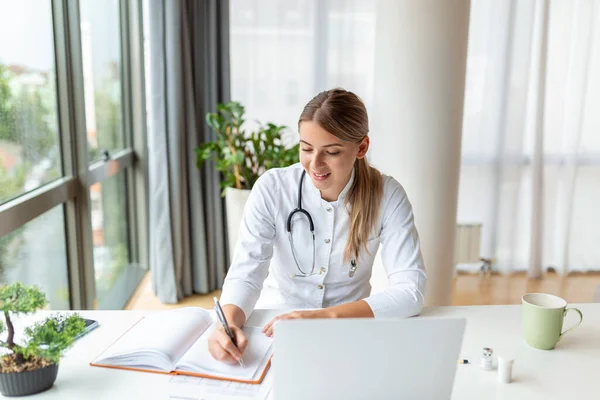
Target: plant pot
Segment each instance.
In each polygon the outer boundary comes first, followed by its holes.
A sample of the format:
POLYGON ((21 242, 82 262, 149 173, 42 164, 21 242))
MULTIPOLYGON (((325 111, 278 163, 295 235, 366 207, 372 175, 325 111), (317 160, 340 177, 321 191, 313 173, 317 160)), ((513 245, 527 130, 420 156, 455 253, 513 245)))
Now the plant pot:
POLYGON ((251 190, 245 189, 227 188, 225 192, 228 239, 230 260, 232 260, 235 246, 237 242, 239 229, 243 214, 244 208, 250 194, 251 190))
POLYGON ((0 373, 0 393, 5 396, 23 396, 38 393, 46 390, 53 386, 57 376, 58 370, 58 364, 53 364, 36 370, 23 372, 11 373, 0 373))

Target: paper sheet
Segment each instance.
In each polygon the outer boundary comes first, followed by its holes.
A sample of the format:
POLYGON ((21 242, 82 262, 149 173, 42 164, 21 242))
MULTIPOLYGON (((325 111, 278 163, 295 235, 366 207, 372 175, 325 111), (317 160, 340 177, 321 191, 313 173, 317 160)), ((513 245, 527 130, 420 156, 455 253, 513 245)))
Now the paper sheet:
POLYGON ((210 354, 208 350, 208 339, 217 326, 214 323, 196 342, 186 353, 177 364, 177 368, 185 371, 198 372, 206 372, 207 375, 218 376, 236 377, 243 380, 257 380, 270 356, 273 339, 266 336, 262 333, 260 328, 248 327, 244 327, 243 330, 248 340, 248 345, 243 355, 244 368, 236 364, 232 365, 226 364, 215 360, 210 354))
POLYGON ((99 358, 106 358, 151 349, 166 355, 171 361, 169 369, 173 367, 173 361, 178 360, 191 346, 200 334, 208 328, 212 322, 210 315, 207 311, 197 307, 184 307, 177 309, 161 311, 147 316, 137 323, 103 353, 99 358))
POLYGON ((169 400, 231 400, 235 399, 240 400, 266 400, 272 386, 271 374, 269 371, 261 384, 249 384, 187 376, 177 375, 171 377, 169 383, 169 400))

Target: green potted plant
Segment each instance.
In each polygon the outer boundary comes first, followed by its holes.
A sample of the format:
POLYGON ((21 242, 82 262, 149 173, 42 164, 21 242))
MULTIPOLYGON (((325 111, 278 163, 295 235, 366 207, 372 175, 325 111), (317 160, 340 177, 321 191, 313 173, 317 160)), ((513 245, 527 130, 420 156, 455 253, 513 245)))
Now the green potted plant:
POLYGON ((59 314, 54 314, 39 322, 34 323, 24 329, 24 340, 18 343, 15 339, 15 329, 11 318, 17 315, 32 313, 45 307, 47 303, 46 297, 38 286, 26 286, 18 282, 10 285, 4 285, 0 287, 0 310, 4 315, 4 321, 0 321, 0 333, 7 331, 6 339, 0 342, 0 346, 7 348, 9 352, 0 358, 0 393, 5 396, 17 396, 33 394, 46 390, 54 384, 58 371, 58 363, 63 354, 73 343, 77 335, 83 332, 85 328, 85 323, 83 318, 76 314, 63 315, 59 314))
POLYGON ((243 209, 248 197, 249 193, 259 176, 269 169, 280 167, 286 167, 299 161, 299 144, 287 147, 282 138, 282 132, 288 127, 271 123, 265 124, 258 122, 256 129, 247 130, 244 117, 245 109, 243 105, 238 102, 234 101, 217 105, 217 113, 207 113, 206 122, 215 132, 217 136, 216 140, 201 144, 196 150, 198 168, 202 168, 206 160, 211 159, 215 161, 215 167, 222 175, 221 185, 226 201, 228 236, 229 245, 231 255, 237 239, 237 231, 242 217, 243 209))

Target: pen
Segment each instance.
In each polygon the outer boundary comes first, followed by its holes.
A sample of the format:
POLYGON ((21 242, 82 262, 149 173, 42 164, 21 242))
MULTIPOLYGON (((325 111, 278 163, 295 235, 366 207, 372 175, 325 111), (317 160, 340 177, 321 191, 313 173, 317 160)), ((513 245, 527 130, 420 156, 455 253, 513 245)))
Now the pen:
MULTIPOLYGON (((215 305, 215 308, 214 308, 218 318, 226 333, 232 341, 237 348, 237 342, 229 326, 225 316, 223 312, 217 297, 213 297, 215 305)), ((244 364, 241 357, 238 361, 240 366, 245 368, 244 364)))

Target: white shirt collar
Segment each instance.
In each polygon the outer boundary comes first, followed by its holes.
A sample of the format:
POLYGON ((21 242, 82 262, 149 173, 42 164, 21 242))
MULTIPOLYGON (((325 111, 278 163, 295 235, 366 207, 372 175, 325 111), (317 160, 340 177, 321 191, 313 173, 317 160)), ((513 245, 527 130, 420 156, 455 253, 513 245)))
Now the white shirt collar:
MULTIPOLYGON (((349 191, 352 186, 354 180, 355 174, 355 168, 353 167, 350 178, 346 185, 340 193, 337 200, 328 203, 335 203, 339 204, 342 203, 349 191)), ((322 200, 321 195, 320 190, 315 187, 310 176, 306 179, 310 183, 311 191, 318 200, 322 200)))

